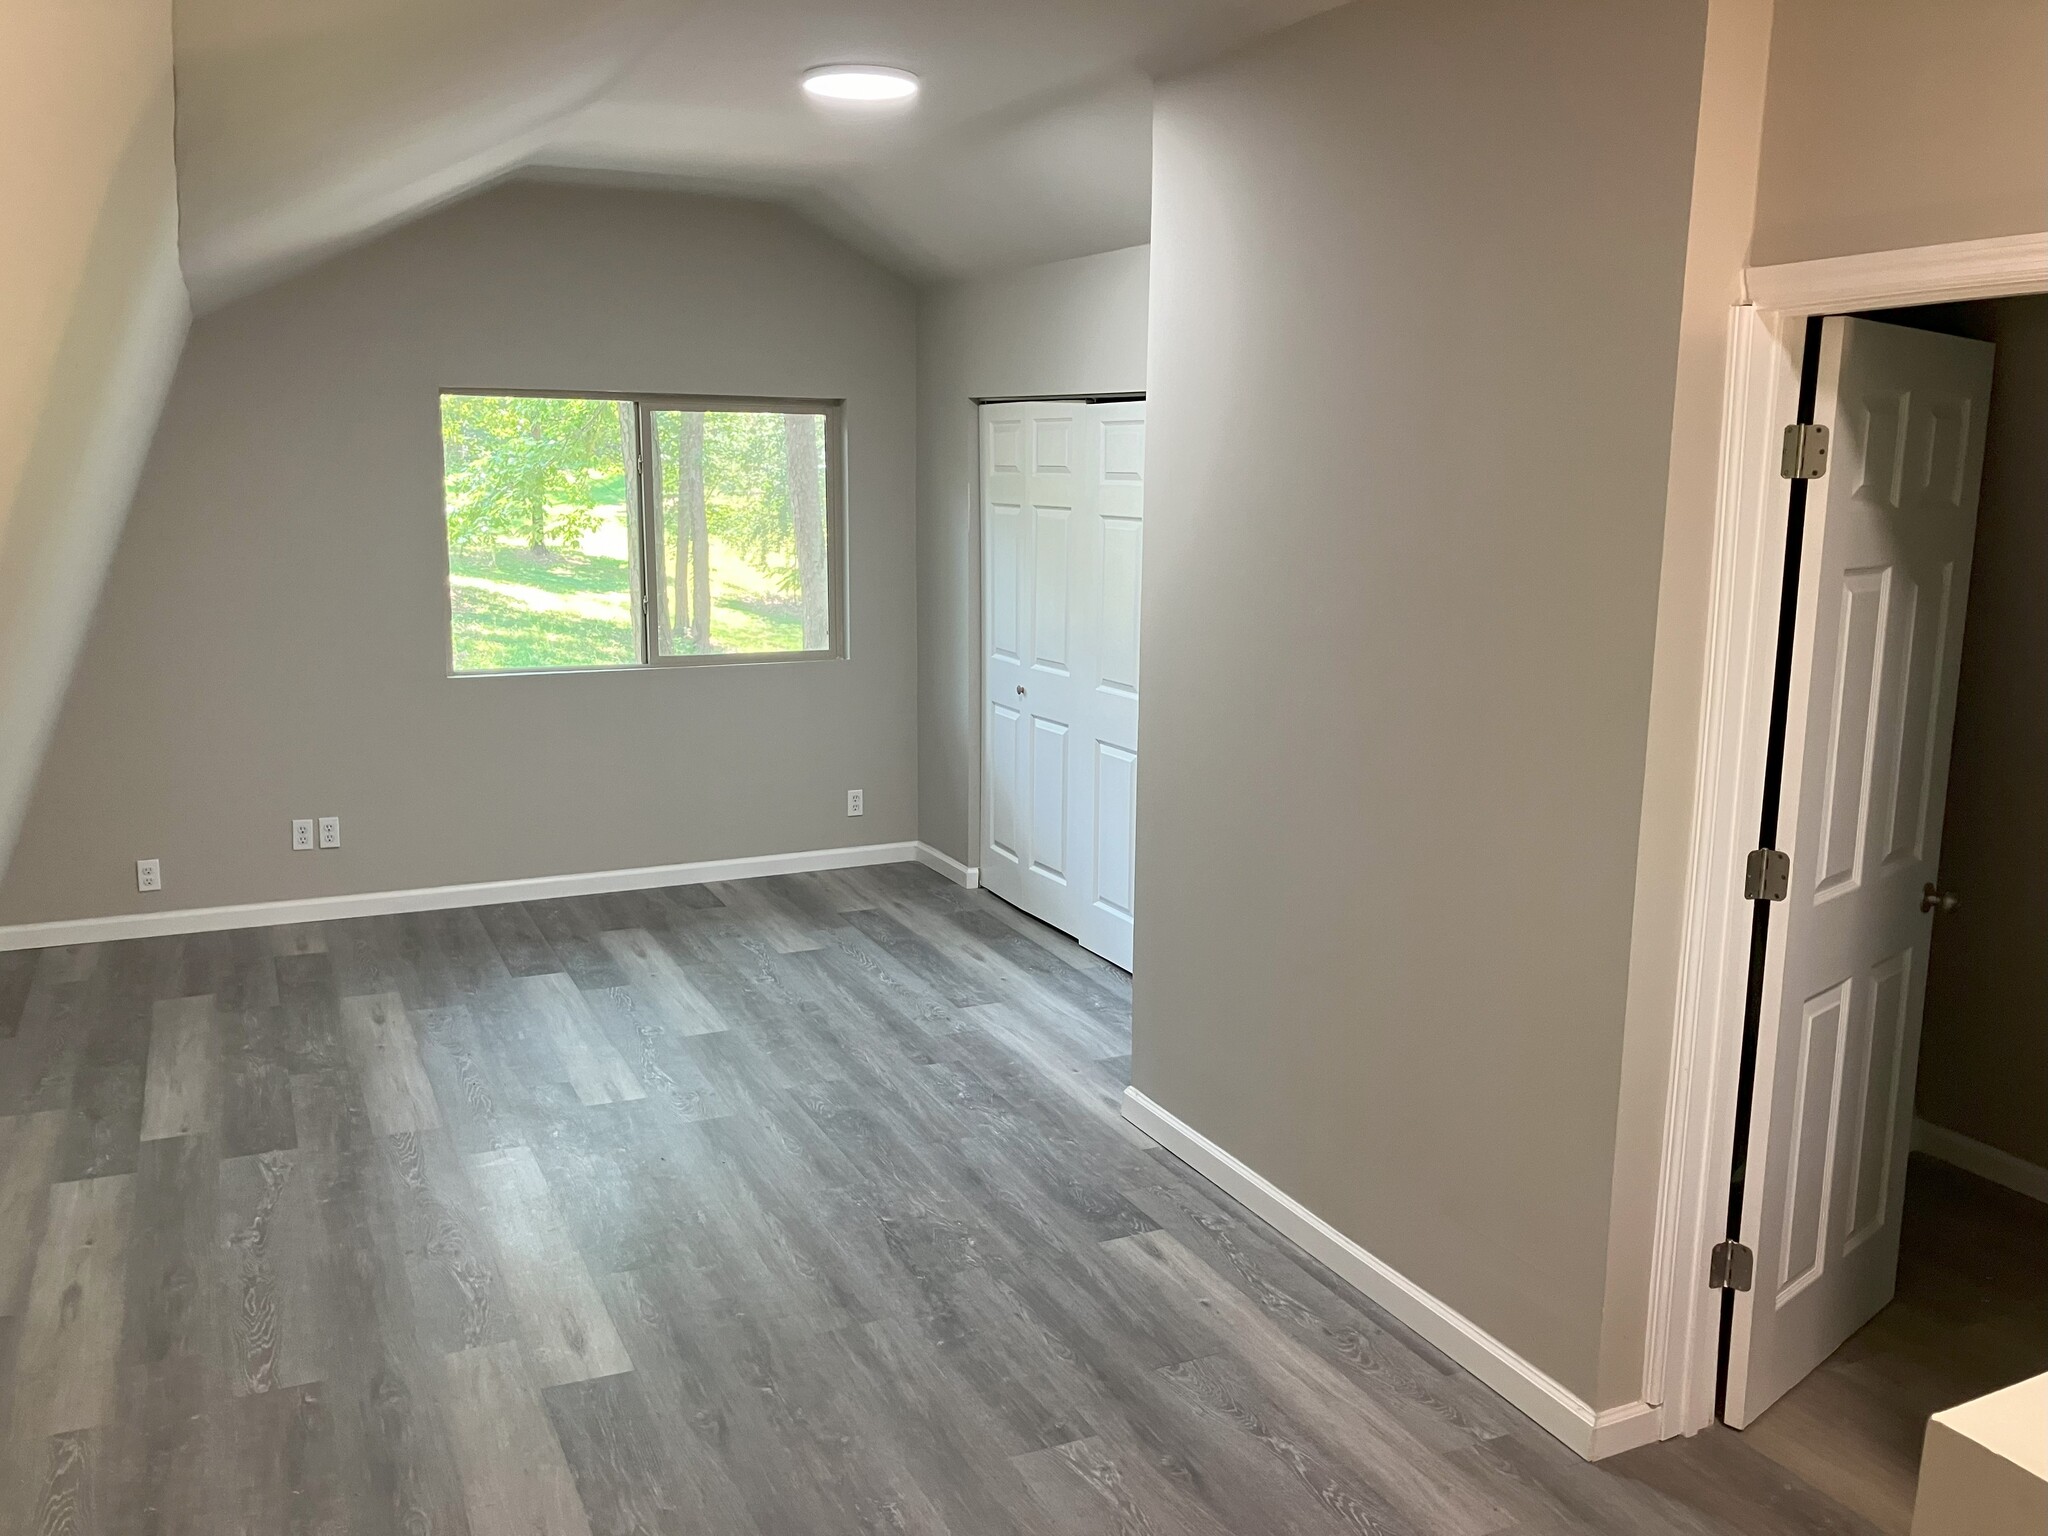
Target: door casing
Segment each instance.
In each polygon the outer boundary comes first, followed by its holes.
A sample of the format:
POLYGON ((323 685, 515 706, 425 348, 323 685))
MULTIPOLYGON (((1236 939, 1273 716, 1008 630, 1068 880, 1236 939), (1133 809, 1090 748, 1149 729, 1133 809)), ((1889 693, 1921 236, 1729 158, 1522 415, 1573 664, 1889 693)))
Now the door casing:
POLYGON ((1695 1433, 1714 1422, 1722 1292, 1707 1289, 1708 1256, 1726 1229, 1750 948, 1750 904, 1742 898, 1742 869, 1760 820, 1777 646, 1789 496, 1779 469, 1783 427, 1795 420, 1806 320, 1819 315, 2048 292, 2048 233, 1973 241, 1748 269, 1745 302, 1731 311, 1707 637, 1676 1001, 1654 1222, 1642 1396, 1658 1409, 1660 1438, 1695 1433))

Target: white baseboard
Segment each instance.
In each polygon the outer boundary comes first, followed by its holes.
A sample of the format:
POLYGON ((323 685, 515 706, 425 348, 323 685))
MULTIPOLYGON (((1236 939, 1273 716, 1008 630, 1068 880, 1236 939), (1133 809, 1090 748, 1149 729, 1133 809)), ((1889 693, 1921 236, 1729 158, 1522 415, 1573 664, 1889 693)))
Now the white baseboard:
POLYGON ((1642 1401, 1598 1411, 1534 1364, 1354 1242, 1272 1183, 1132 1087, 1123 1094, 1124 1117, 1464 1367, 1570 1448, 1589 1459, 1598 1459, 1659 1439, 1661 1419, 1658 1408, 1642 1401))
POLYGON ((914 846, 917 861, 940 873, 957 884, 969 889, 979 888, 979 868, 960 862, 933 846, 920 841, 914 846))
POLYGON ((1916 1118, 1913 1124, 1913 1149, 2042 1202, 2048 1203, 2048 1169, 1944 1127, 1916 1118))
POLYGON ((908 841, 626 869, 212 907, 156 911, 0 927, 0 951, 298 923, 657 888, 912 861, 922 846, 908 841))

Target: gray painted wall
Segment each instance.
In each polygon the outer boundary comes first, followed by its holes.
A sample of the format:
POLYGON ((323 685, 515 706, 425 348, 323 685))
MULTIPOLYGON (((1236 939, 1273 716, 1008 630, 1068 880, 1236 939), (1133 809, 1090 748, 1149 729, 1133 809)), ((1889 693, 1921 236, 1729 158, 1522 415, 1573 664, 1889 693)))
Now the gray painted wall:
POLYGON ((114 0, 84 8, 54 0, 16 0, 0 11, 0 180, 7 212, 0 226, 0 873, 4 871, 128 506, 191 312, 179 264, 170 6, 157 0, 114 0))
POLYGON ((1963 895, 1963 906, 1935 923, 1915 1113, 1920 1117, 2037 1165, 2048 1168, 2048 968, 2042 954, 2048 935, 2048 601, 2048 344, 2048 298, 2039 296, 1957 307, 1945 329, 1993 341, 1997 352, 1942 848, 1941 883, 1963 895))
POLYGON ((2038 231, 2048 223, 2048 4, 2026 0, 1776 0, 1752 262, 1765 264, 2038 231))
POLYGON ((919 830, 924 841, 965 863, 978 859, 979 705, 976 508, 978 504, 978 399, 1136 392, 1145 388, 1148 247, 1140 246, 937 287, 927 292, 920 308, 918 525, 919 641, 919 830))
POLYGON ((1705 5, 1379 0, 1313 20, 1162 88, 1156 127, 1148 528, 1135 1075, 1137 1087, 1596 1405, 1634 884, 1705 5))
POLYGON ((0 896, 3 923, 550 874, 907 839, 916 827, 915 298, 908 286, 789 215, 764 205, 554 186, 514 185, 449 209, 293 281, 210 314, 195 326, 0 896), (449 680, 437 390, 446 385, 845 397, 849 440, 850 659, 833 661, 449 680), (341 815, 342 850, 289 852, 289 819, 341 815), (151 899, 134 891, 133 859, 160 856, 167 889, 151 899), (867 790, 865 818, 844 816, 845 788, 867 790))

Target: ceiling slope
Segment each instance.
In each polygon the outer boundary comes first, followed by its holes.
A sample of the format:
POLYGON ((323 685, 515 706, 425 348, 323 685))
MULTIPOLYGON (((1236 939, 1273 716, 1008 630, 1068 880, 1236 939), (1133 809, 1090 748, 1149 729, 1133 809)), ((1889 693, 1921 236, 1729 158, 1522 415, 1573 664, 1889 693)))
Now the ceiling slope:
POLYGON ((656 184, 786 200, 905 273, 925 279, 1067 256, 1143 241, 1149 223, 1150 77, 1331 5, 1329 0, 770 0, 254 0, 177 0, 178 146, 184 265, 197 307, 206 309, 494 180, 518 173, 656 184), (847 60, 902 65, 924 78, 922 99, 910 110, 825 109, 805 99, 796 80, 812 64, 847 60))

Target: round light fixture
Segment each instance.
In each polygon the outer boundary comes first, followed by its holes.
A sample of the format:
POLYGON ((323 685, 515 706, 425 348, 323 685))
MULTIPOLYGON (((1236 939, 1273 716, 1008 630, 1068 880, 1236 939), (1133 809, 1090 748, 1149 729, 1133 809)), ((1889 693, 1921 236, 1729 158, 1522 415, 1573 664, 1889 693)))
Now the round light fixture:
POLYGON ((918 77, 907 70, 877 65, 831 64, 808 69, 801 79, 804 90, 815 98, 837 102, 868 103, 902 102, 914 97, 920 89, 918 77))

